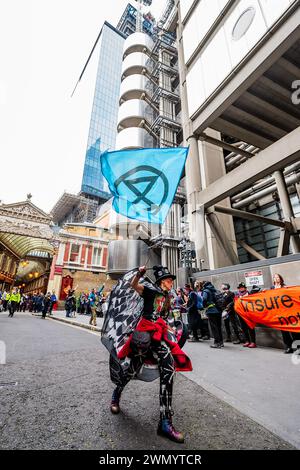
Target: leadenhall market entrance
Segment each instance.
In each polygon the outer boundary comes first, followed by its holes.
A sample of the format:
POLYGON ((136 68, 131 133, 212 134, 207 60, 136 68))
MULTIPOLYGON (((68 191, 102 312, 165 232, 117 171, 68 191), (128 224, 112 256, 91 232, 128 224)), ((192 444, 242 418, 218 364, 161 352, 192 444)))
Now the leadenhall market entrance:
POLYGON ((7 291, 14 287, 18 287, 23 293, 46 292, 48 281, 51 263, 57 242, 52 227, 54 225, 50 216, 34 205, 31 201, 32 196, 28 193, 26 201, 16 203, 0 205, 0 291, 7 291))

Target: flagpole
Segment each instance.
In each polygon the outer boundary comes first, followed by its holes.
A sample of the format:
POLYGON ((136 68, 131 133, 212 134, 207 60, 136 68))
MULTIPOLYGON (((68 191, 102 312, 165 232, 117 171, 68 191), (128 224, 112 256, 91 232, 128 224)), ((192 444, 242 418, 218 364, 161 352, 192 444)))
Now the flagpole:
MULTIPOLYGON (((149 253, 148 257, 144 266, 147 266, 150 260, 151 255, 151 251, 150 250, 151 250, 161 245, 162 245, 163 241, 161 240, 159 241, 155 244, 152 246, 148 247, 149 253)), ((148 268, 145 270, 150 270, 153 268, 148 268)))

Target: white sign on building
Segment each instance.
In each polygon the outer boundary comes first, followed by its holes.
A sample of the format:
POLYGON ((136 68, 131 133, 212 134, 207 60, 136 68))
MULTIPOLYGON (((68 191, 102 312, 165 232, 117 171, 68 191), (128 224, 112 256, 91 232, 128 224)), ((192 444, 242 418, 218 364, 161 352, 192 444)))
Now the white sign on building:
POLYGON ((244 273, 246 284, 247 287, 250 287, 254 285, 259 286, 263 286, 264 284, 263 275, 262 271, 254 271, 250 272, 244 273))

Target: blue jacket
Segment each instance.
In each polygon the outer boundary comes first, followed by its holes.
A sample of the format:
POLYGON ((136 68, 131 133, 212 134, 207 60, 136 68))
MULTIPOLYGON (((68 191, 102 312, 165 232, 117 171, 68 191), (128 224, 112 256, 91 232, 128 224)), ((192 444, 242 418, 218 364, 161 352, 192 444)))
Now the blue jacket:
POLYGON ((96 302, 96 296, 94 292, 90 292, 89 297, 88 295, 88 300, 91 307, 94 307, 96 302))
POLYGON ((204 308, 207 308, 206 313, 207 314, 216 314, 220 313, 218 309, 216 308, 215 303, 215 296, 216 290, 212 284, 211 282, 206 282, 203 287, 203 296, 202 294, 204 308))

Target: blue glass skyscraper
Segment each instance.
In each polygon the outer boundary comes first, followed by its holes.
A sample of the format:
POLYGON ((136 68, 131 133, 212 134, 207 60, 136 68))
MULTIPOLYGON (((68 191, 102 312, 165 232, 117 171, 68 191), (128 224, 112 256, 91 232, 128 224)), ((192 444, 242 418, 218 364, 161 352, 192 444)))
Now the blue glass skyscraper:
MULTIPOLYGON (((105 22, 96 43, 100 49, 96 81, 85 160, 81 189, 81 194, 96 199, 100 202, 109 199, 110 195, 106 181, 101 173, 100 160, 101 153, 107 150, 114 150, 117 133, 117 125, 121 79, 124 41, 128 36, 136 31, 136 25, 137 9, 130 4, 128 4, 116 28, 107 22, 105 22)), ((143 31, 151 36, 153 32, 153 22, 149 12, 143 19, 143 31)), ((85 67, 79 80, 80 81, 85 69, 85 67)))
POLYGON ((117 131, 117 120, 119 105, 119 100, 123 47, 125 36, 119 31, 108 23, 106 21, 103 26, 98 44, 100 47, 99 59, 89 132, 85 162, 81 190, 84 195, 94 196, 102 200, 108 199, 110 196, 106 182, 101 172, 100 163, 100 155, 104 150, 114 150, 117 131))

